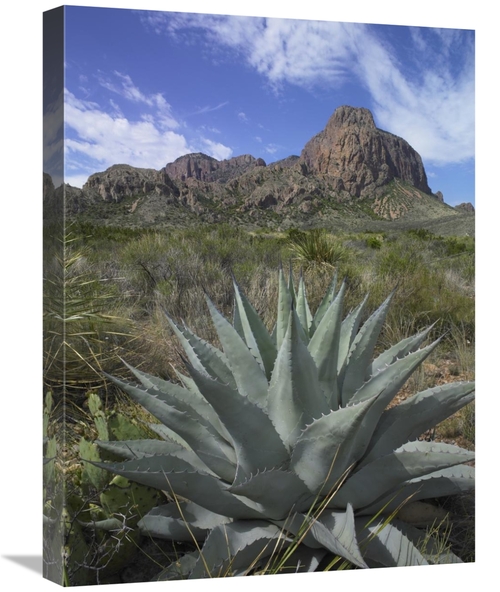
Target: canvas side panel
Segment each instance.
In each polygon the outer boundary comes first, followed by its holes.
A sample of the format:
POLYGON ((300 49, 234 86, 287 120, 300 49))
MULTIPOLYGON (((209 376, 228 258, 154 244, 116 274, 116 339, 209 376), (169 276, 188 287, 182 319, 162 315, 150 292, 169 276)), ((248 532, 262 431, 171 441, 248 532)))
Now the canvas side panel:
POLYGON ((64 500, 64 475, 62 457, 65 427, 64 374, 64 352, 62 348, 64 341, 64 248, 63 139, 64 45, 64 8, 60 7, 43 13, 43 302, 43 401, 43 577, 63 586, 65 579, 64 554, 65 539, 64 500))

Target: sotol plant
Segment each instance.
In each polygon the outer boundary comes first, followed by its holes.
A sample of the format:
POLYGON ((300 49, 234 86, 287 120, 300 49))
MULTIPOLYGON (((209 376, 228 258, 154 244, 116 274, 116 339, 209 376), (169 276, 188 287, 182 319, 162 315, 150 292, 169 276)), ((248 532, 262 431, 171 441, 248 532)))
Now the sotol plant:
POLYGON ((188 328, 169 321, 184 349, 189 376, 178 374, 182 385, 156 378, 130 367, 142 386, 114 379, 117 385, 160 420, 157 430, 163 439, 101 443, 111 452, 121 454, 125 461, 98 465, 134 481, 174 494, 174 501, 151 510, 138 525, 149 535, 179 541, 196 541, 196 550, 175 561, 160 574, 158 579, 191 578, 268 572, 270 559, 279 556, 295 570, 314 571, 331 556, 343 558, 356 567, 396 566, 461 561, 450 552, 442 552, 424 532, 403 521, 396 513, 406 502, 455 494, 473 488, 472 452, 450 445, 416 440, 418 436, 470 402, 475 394, 473 382, 459 382, 424 390, 392 408, 387 408, 411 373, 421 364, 439 342, 421 348, 430 328, 391 347, 374 358, 375 347, 392 296, 362 324, 361 319, 366 300, 341 320, 345 284, 336 292, 334 280, 314 316, 310 312, 302 278, 296 291, 280 270, 277 322, 272 336, 235 282, 234 323, 227 322, 207 297, 207 303, 221 343, 223 352, 193 334, 188 328))

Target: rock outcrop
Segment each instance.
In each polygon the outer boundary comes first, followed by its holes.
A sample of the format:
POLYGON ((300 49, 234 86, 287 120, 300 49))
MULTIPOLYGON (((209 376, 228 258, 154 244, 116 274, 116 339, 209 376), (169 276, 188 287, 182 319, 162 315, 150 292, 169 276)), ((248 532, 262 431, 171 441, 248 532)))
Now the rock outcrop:
POLYGON ((467 202, 466 203, 462 203, 456 206, 455 205, 455 209, 462 212, 471 213, 475 213, 475 209, 471 202, 467 202))
POLYGON ((226 182, 232 179, 240 176, 246 172, 256 167, 265 167, 266 163, 263 159, 254 157, 250 155, 244 155, 220 161, 203 153, 194 153, 179 157, 172 163, 167 164, 163 170, 171 179, 179 181, 185 181, 192 178, 204 182, 226 182))
POLYGON ((408 183, 425 193, 431 194, 426 175, 420 156, 405 140, 388 132, 376 128, 371 112, 367 109, 342 106, 336 110, 328 122, 324 130, 311 139, 305 146, 300 157, 300 162, 306 165, 308 174, 317 174, 329 177, 335 190, 359 198, 379 195, 382 188, 396 178, 408 183))
POLYGON ((154 169, 138 168, 122 164, 112 166, 105 171, 91 175, 85 184, 82 189, 85 193, 98 194, 105 201, 109 201, 118 202, 122 201, 125 197, 148 194, 154 191, 160 194, 167 195, 171 193, 178 193, 177 189, 170 179, 161 172, 154 169))

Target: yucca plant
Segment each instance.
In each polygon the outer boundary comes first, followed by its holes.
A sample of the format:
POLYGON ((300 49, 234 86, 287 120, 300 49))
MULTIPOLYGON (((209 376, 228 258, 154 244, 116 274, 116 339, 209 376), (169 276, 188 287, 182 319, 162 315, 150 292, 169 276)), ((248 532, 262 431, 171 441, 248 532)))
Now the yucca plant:
POLYGON ((117 351, 132 343, 132 322, 124 317, 110 313, 116 306, 117 294, 85 266, 88 249, 76 246, 78 239, 72 232, 67 232, 51 258, 45 263, 44 278, 44 313, 43 317, 44 347, 44 381, 47 387, 53 390, 54 396, 58 399, 61 393, 83 393, 92 387, 104 386, 101 370, 116 371, 117 351))
POLYGON ((196 541, 196 550, 168 566, 157 579, 193 578, 260 573, 279 552, 295 570, 310 571, 317 569, 329 554, 359 568, 461 561, 452 552, 441 553, 426 533, 405 522, 396 514, 406 502, 452 495, 474 487, 473 453, 455 446, 418 440, 418 436, 471 401, 475 393, 472 382, 459 382, 424 390, 394 407, 388 407, 409 376, 435 348, 439 340, 421 348, 431 327, 375 356, 375 348, 392 295, 362 324, 365 300, 342 320, 344 282, 336 294, 335 278, 314 315, 310 312, 302 277, 296 290, 280 269, 277 322, 271 335, 235 281, 234 323, 225 320, 207 296, 208 306, 223 349, 218 349, 167 317, 183 348, 188 375, 178 373, 182 385, 160 379, 128 366, 141 385, 114 379, 115 383, 162 422, 154 426, 162 439, 101 443, 102 447, 122 457, 125 461, 98 464, 117 474, 173 495, 173 501, 152 510, 138 524, 143 531, 153 536, 176 541, 196 541))
POLYGON ((287 244, 294 257, 307 267, 321 265, 319 266, 335 267, 341 262, 346 260, 348 256, 348 250, 337 240, 336 240, 323 229, 316 228, 305 232, 299 230, 293 229, 288 232, 287 244))

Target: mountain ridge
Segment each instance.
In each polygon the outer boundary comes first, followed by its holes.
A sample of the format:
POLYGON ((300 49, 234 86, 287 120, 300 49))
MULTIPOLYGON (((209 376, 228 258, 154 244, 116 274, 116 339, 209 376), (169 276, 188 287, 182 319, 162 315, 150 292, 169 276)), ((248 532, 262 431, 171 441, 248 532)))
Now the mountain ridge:
POLYGON ((376 127, 369 109, 343 106, 335 110, 324 129, 306 143, 301 153, 269 164, 262 159, 246 154, 220 161, 203 153, 185 154, 159 170, 116 164, 103 171, 91 175, 81 190, 65 184, 65 208, 69 216, 91 220, 103 224, 120 224, 130 226, 167 226, 200 222, 232 222, 248 226, 274 228, 328 226, 334 228, 348 225, 350 216, 354 225, 385 221, 424 225, 440 217, 469 219, 468 227, 473 227, 474 209, 470 204, 457 210, 444 203, 442 193, 431 193, 421 157, 404 139, 376 127))

